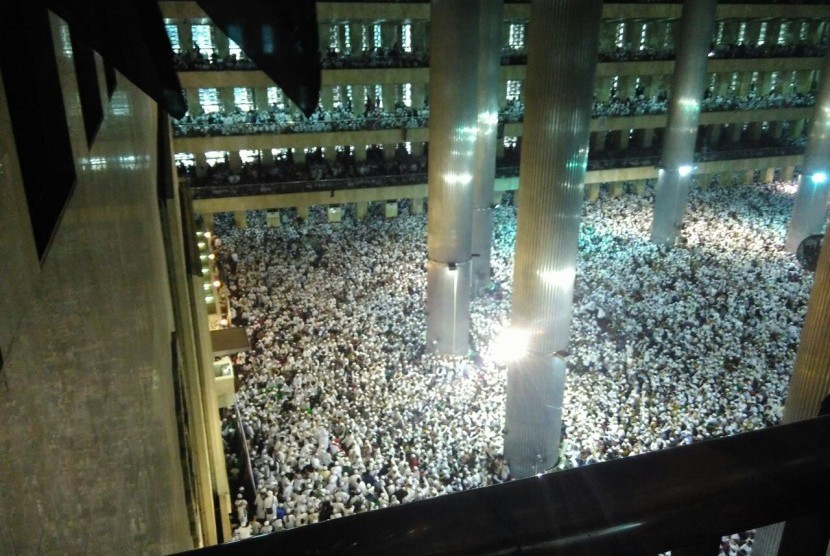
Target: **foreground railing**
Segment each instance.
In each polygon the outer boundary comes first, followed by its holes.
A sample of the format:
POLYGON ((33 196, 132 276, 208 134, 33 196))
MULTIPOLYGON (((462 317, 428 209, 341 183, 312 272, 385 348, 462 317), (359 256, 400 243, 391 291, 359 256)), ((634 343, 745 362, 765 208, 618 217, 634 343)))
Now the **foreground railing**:
MULTIPOLYGON (((618 460, 553 473, 375 511, 228 544, 189 552, 195 555, 237 556, 246 555, 434 556, 469 555, 643 556, 673 549, 684 554, 716 554, 720 536, 794 518, 812 519, 828 509, 830 490, 830 416, 618 460)), ((826 528, 819 527, 799 534, 799 556, 824 556, 827 543, 826 528), (823 545, 821 552, 802 548, 823 545)), ((792 553, 792 547, 782 547, 783 552, 792 553)))

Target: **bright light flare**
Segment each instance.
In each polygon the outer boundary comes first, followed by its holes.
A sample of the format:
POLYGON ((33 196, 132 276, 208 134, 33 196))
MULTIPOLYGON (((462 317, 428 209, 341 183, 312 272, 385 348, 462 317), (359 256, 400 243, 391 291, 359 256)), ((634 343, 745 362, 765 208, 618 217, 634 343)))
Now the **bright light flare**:
POLYGON ((450 172, 443 175, 445 182, 450 185, 468 185, 472 180, 472 175, 468 174, 469 173, 458 174, 450 172))
POLYGON ((678 172, 681 177, 685 177, 691 174, 693 169, 691 165, 683 165, 678 168, 678 172))
POLYGON ((493 357, 497 362, 506 363, 512 362, 519 359, 528 352, 530 341, 530 332, 509 327, 503 330, 501 334, 497 337, 491 346, 491 353, 493 357))
POLYGON ((826 173, 822 171, 820 171, 813 174, 811 178, 812 182, 817 185, 822 184, 826 182, 828 177, 826 173))

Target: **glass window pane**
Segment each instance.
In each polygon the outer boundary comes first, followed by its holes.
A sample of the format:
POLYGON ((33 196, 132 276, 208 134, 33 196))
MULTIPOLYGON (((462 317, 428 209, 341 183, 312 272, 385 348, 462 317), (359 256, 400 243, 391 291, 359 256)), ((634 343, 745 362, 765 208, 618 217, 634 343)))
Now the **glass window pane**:
POLYGON ((178 29, 176 25, 172 23, 165 23, 165 29, 171 43, 172 49, 174 53, 181 53, 181 47, 179 37, 178 29))

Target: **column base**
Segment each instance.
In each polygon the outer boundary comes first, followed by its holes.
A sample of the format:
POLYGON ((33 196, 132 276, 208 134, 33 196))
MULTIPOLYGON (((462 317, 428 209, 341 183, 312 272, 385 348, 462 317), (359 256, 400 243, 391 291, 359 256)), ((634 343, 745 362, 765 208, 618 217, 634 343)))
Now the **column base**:
POLYGON ((464 356, 469 353, 471 271, 472 267, 471 260, 448 264, 429 260, 427 267, 427 328, 426 347, 430 351, 444 355, 464 356))
POLYGON ((561 433, 566 366, 563 358, 527 353, 509 365, 507 387, 505 435, 505 456, 514 478, 526 478, 552 469, 558 462, 561 433))

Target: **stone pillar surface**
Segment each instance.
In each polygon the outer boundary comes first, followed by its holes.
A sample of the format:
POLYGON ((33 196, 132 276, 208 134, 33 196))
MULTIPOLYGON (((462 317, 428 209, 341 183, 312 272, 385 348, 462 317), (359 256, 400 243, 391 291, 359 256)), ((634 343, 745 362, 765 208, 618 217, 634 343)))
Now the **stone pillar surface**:
POLYGON ((481 33, 481 47, 478 52, 477 66, 480 78, 478 85, 477 141, 475 147, 473 177, 472 265, 472 296, 479 296, 490 282, 491 265, 490 260, 493 237, 492 200, 494 189, 499 105, 500 61, 500 43, 502 20, 503 0, 482 0, 483 5, 478 23, 481 33))
POLYGON ((445 54, 432 57, 430 68, 430 133, 428 195, 429 201, 427 251, 427 349, 446 355, 465 355, 469 348, 473 197, 473 179, 478 119, 477 99, 479 75, 477 62, 483 36, 478 24, 484 12, 497 6, 494 2, 475 0, 433 0, 431 4, 431 32, 432 51, 445 54))
POLYGON ((652 242, 663 245, 673 245, 679 234, 687 204, 696 138, 703 94, 706 83, 706 72, 710 43, 714 28, 716 0, 684 0, 679 32, 679 45, 677 51, 671 98, 669 102, 669 114, 663 147, 662 162, 655 191, 655 203, 651 234, 652 242))
MULTIPOLYGON (((827 337, 830 326, 830 227, 825 233, 811 294, 797 352, 794 371, 790 381, 783 416, 783 424, 791 423, 816 417, 823 401, 830 393, 830 342, 827 337)), ((780 523, 758 529, 752 554, 762 556, 776 556, 784 528, 784 524, 780 523)))
POLYGON ((826 220, 827 207, 830 196, 830 50, 825 56, 821 80, 814 110, 807 147, 804 157, 803 170, 795 197, 794 205, 786 237, 785 248, 790 252, 795 252, 801 242, 810 235, 821 233, 826 220))
POLYGON ((511 322, 511 335, 516 337, 514 358, 509 364, 506 394, 505 454, 514 477, 522 478, 554 468, 558 460, 565 379, 565 360, 556 354, 568 347, 578 238, 590 133, 592 88, 596 66, 602 6, 601 0, 534 0, 531 5, 531 19, 526 87, 526 112, 520 170, 521 186, 518 213, 511 322))

